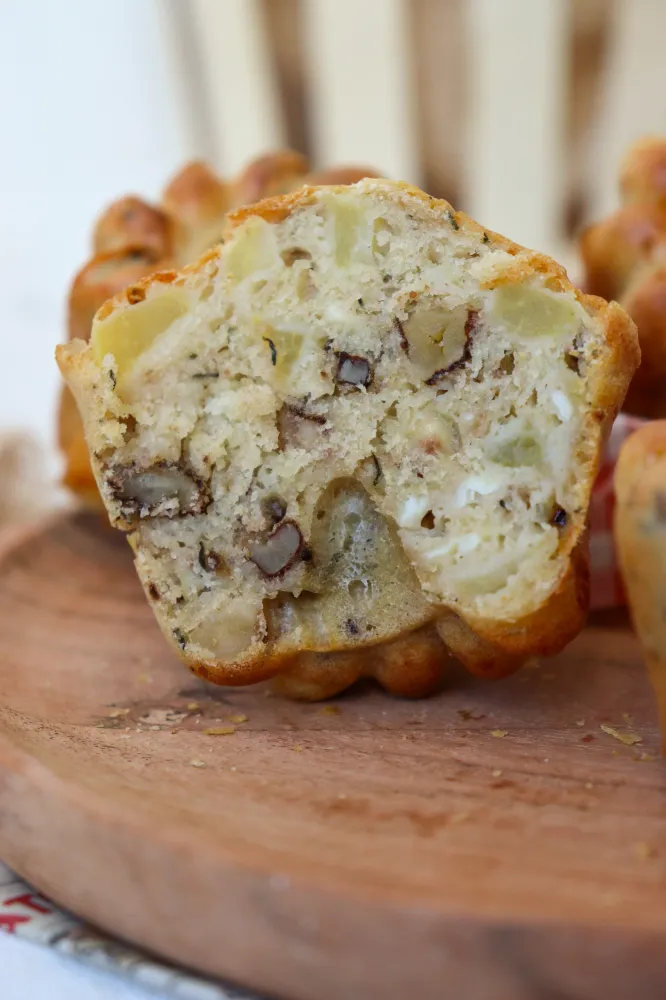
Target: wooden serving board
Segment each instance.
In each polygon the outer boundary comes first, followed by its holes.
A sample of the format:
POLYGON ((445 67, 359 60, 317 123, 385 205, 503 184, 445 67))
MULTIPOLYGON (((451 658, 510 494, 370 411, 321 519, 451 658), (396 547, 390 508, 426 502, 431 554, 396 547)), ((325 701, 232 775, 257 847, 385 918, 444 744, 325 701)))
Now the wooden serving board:
POLYGON ((221 690, 196 681, 167 649, 138 587, 125 541, 93 516, 69 514, 17 540, 0 558, 0 856, 41 891, 103 928, 183 964, 292 1000, 386 997, 392 1000, 521 1000, 661 998, 666 994, 666 764, 660 759, 656 713, 634 639, 623 622, 591 625, 563 655, 501 683, 481 683, 460 672, 437 698, 418 702, 397 701, 372 688, 358 689, 328 706, 289 703, 261 688, 221 690), (232 725, 229 716, 248 716, 231 735, 207 735, 204 730, 232 725), (604 724, 641 741, 629 746, 600 728, 604 724))

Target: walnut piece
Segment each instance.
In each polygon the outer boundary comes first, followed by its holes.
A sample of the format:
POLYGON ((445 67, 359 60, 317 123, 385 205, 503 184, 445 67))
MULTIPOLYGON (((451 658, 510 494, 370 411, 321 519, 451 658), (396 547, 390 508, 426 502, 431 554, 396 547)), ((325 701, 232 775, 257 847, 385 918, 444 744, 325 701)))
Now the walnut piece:
POLYGON ((121 512, 124 517, 173 517, 204 512, 210 501, 210 496, 203 483, 184 471, 179 466, 164 462, 147 469, 115 468, 106 475, 106 484, 115 500, 121 502, 121 512))
POLYGON ((297 524, 292 521, 284 521, 262 542, 253 542, 250 546, 250 558, 265 576, 274 577, 282 574, 294 564, 303 549, 303 537, 297 524))
POLYGON ((335 377, 336 383, 357 386, 368 386, 372 380, 372 369, 369 361, 362 356, 349 354, 345 352, 340 352, 335 377))
POLYGON ((450 309, 424 295, 417 303, 414 309, 408 317, 400 326, 400 332, 406 342, 406 351, 410 361, 424 381, 430 384, 447 374, 456 366, 465 360, 468 346, 468 325, 470 313, 465 305, 450 309))

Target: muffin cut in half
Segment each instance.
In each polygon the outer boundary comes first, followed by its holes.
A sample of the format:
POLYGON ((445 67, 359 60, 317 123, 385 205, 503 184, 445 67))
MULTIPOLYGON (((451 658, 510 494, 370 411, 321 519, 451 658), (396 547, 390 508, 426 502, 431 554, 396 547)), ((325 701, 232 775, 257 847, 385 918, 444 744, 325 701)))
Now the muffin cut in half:
POLYGON ((531 655, 558 651, 581 628, 587 605, 586 513, 602 445, 639 360, 635 328, 621 308, 575 290, 558 264, 485 230, 450 206, 404 184, 372 179, 347 187, 311 187, 240 210, 230 217, 224 243, 184 270, 153 275, 110 300, 97 312, 89 345, 75 341, 58 349, 59 364, 80 406, 97 481, 112 522, 128 534, 141 580, 164 633, 192 670, 217 684, 244 684, 277 675, 284 690, 299 698, 325 697, 370 674, 395 693, 422 695, 438 684, 446 662, 445 646, 475 672, 491 676, 506 674, 531 655))

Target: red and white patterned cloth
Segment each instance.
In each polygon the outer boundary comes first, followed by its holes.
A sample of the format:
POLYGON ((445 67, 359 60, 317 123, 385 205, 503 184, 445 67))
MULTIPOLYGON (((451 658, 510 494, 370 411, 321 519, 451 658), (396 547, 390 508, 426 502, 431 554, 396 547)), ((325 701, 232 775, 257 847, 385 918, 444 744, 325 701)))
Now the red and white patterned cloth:
POLYGON ((622 605, 626 602, 613 542, 613 519, 615 500, 613 481, 615 466, 621 447, 626 438, 646 422, 638 418, 620 413, 614 424, 606 448, 602 465, 593 491, 590 508, 591 601, 591 607, 597 609, 622 605))

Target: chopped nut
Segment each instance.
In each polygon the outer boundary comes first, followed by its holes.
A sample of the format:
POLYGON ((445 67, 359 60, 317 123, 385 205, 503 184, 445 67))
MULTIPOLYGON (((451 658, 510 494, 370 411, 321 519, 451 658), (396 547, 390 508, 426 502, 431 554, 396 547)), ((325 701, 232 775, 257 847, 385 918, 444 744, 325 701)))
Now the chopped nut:
POLYGON ((501 777, 503 773, 501 769, 496 769, 492 771, 492 776, 498 778, 496 777, 501 777))
POLYGON ((491 731, 491 736, 498 738, 503 738, 508 735, 508 731, 504 730, 496 729, 491 731))
POLYGON ((400 346, 403 351, 408 354, 409 352, 409 343, 405 334, 403 325, 399 318, 395 317, 394 324, 396 328, 398 333, 400 346))
POLYGON ((469 341, 472 330, 469 317, 474 315, 463 306, 450 309, 434 300, 423 297, 406 320, 401 324, 400 331, 407 345, 401 344, 426 384, 435 384, 447 375, 452 373, 469 359, 469 341))
POLYGON ((298 525, 293 521, 282 521, 265 541, 252 543, 250 547, 250 558, 266 577, 275 577, 287 571, 294 563, 300 554, 304 541, 298 525))
POLYGON ((209 727, 204 730, 204 734, 213 736, 226 735, 231 735, 235 733, 235 728, 232 724, 228 726, 209 727))
POLYGON ((283 251, 280 255, 282 260, 286 267, 292 267, 294 263, 304 260, 307 261, 312 261, 312 256, 310 252, 301 248, 296 247, 283 251))
POLYGON ((248 716, 242 713, 238 713, 230 716, 229 719, 231 723, 240 724, 244 723, 249 721, 248 716))
POLYGON ((216 572, 220 565, 221 559, 219 555, 214 551, 205 547, 203 542, 200 542, 198 560, 201 568, 209 572, 216 572))
POLYGON ((190 765, 194 767, 201 768, 206 767, 205 762, 202 761, 197 759, 195 759, 190 761, 190 765))
POLYGON ((369 361, 364 357, 357 355, 352 355, 345 352, 340 352, 338 356, 338 364, 335 376, 335 381, 339 384, 344 384, 357 386, 361 385, 365 386, 369 385, 372 380, 372 369, 369 361))
POLYGON ((277 416, 278 441, 280 449, 283 450, 288 447, 298 447, 308 449, 317 443, 321 434, 320 428, 326 424, 326 417, 322 414, 308 412, 302 407, 291 404, 283 404, 277 416))
POLYGON ((273 494, 263 498, 261 505, 262 511, 269 522, 271 526, 276 524, 283 520, 287 511, 287 503, 279 496, 273 494))
POLYGON ((203 482, 183 470, 176 464, 161 462, 147 469, 115 467, 106 474, 106 484, 113 498, 121 504, 121 516, 126 517, 142 517, 153 516, 171 517, 203 513, 210 502, 210 495, 203 482))
POLYGON ((108 713, 108 717, 112 719, 121 717, 129 714, 130 710, 129 708, 115 708, 108 713))
POLYGON ((568 516, 566 510, 559 506, 556 506, 554 511, 550 519, 551 524, 557 527, 563 527, 566 525, 568 516))
POLYGON ((199 707, 198 703, 195 701, 187 704, 187 710, 191 712, 197 710, 199 707))

